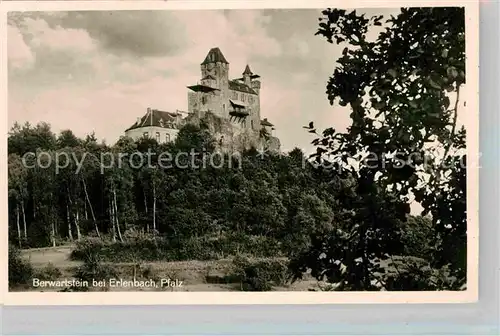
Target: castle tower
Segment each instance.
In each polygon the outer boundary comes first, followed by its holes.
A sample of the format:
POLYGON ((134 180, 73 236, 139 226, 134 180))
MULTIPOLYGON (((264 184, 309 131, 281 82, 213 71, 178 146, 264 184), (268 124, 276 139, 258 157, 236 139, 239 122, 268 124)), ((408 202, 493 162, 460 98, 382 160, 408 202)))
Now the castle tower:
POLYGON ((228 71, 229 73, 229 64, 219 48, 215 47, 210 49, 204 60, 200 65, 201 71, 201 78, 196 85, 187 86, 191 90, 188 94, 188 111, 191 113, 196 113, 203 116, 206 112, 210 112, 221 117, 228 117, 228 106, 229 82, 228 71))
POLYGON ((208 53, 205 59, 201 64, 201 70, 202 80, 209 78, 209 79, 214 78, 214 82, 215 88, 222 90, 228 85, 228 80, 229 64, 225 58, 221 51, 218 47, 213 47, 208 53))
POLYGON ((251 108, 252 112, 250 117, 251 121, 250 120, 251 128, 256 131, 259 131, 260 127, 261 127, 260 122, 260 89, 261 87, 260 76, 252 72, 248 64, 247 64, 243 73, 241 74, 243 75, 242 79, 245 85, 252 90, 255 95, 252 100, 251 108))

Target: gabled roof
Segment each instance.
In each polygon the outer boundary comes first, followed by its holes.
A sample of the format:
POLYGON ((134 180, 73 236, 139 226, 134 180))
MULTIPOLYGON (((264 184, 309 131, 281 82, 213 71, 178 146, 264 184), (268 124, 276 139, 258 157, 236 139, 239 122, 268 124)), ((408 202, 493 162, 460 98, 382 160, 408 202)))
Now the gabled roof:
POLYGON ((152 126, 168 128, 176 128, 176 122, 180 116, 180 114, 176 112, 172 112, 162 111, 154 109, 148 109, 148 112, 143 116, 134 124, 125 131, 139 128, 152 126))
POLYGON ((218 47, 213 47, 215 48, 210 49, 205 59, 201 64, 202 65, 210 63, 220 62, 222 63, 229 64, 225 58, 221 51, 218 47))
POLYGON ((257 94, 254 90, 245 84, 243 83, 241 83, 236 80, 231 80, 227 83, 229 84, 229 89, 232 90, 237 91, 254 94, 257 94))

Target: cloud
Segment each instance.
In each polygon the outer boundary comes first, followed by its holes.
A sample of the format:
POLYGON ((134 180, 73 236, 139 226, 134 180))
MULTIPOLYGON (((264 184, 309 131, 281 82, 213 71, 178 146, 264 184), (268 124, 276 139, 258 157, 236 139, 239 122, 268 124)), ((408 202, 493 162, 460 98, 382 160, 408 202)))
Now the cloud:
POLYGON ((42 91, 60 86, 73 85, 78 82, 91 83, 94 72, 92 64, 97 55, 97 46, 94 40, 82 29, 65 29, 59 26, 52 26, 45 19, 28 14, 24 17, 18 16, 9 22, 8 28, 9 76, 9 90, 32 91, 42 91), (26 48, 30 51, 31 57, 28 64, 23 68, 19 68, 19 54, 26 54, 26 48), (25 43, 25 48, 18 42, 21 38, 25 43))
MULTIPOLYGON (((210 48, 219 46, 230 63, 230 77, 238 77, 248 62, 253 70, 263 76, 262 118, 267 117, 274 123, 285 147, 299 146, 306 133, 296 136, 303 124, 312 118, 303 112, 311 109, 306 99, 318 100, 310 88, 317 65, 304 63, 303 58, 308 56, 310 47, 301 33, 309 35, 309 31, 291 32, 285 38, 273 34, 277 11, 238 10, 233 11, 86 12, 31 13, 10 17, 9 26, 9 41, 9 52, 20 54, 10 59, 20 63, 23 50, 19 45, 24 45, 24 60, 30 59, 34 67, 22 74, 17 73, 9 78, 9 123, 28 121, 35 123, 42 120, 51 123, 55 131, 70 128, 82 136, 94 130, 98 136, 114 142, 149 106, 166 110, 187 109, 187 86, 199 81, 199 65, 210 48)), ((323 86, 318 91, 322 96, 323 86)))
POLYGON ((133 56, 148 57, 154 57, 178 54, 186 44, 184 28, 171 11, 91 11, 89 12, 69 12, 66 16, 59 18, 59 24, 64 28, 70 28, 83 29, 106 50, 118 54, 129 54, 133 56))
POLYGON ((287 43, 283 44, 287 54, 295 55, 298 58, 304 59, 310 55, 311 49, 310 45, 309 45, 308 41, 304 40, 299 34, 295 33, 285 42, 287 43))
POLYGON ((247 64, 262 78, 261 118, 269 118, 276 126, 276 132, 286 150, 295 147, 310 148, 311 135, 301 127, 314 120, 325 127, 333 126, 340 130, 348 121, 348 114, 340 113, 329 105, 325 92, 326 82, 333 69, 335 58, 340 52, 339 48, 314 36, 319 10, 308 10, 142 11, 84 12, 47 12, 9 13, 8 47, 9 57, 9 123, 46 121, 52 124, 54 131, 70 128, 82 136, 95 130, 97 137, 113 142, 150 107, 166 110, 187 110, 187 87, 200 79, 200 64, 211 47, 219 46, 230 64, 230 77, 239 77, 247 64))
POLYGON ((9 67, 13 69, 23 69, 28 68, 32 66, 34 62, 34 57, 32 52, 29 46, 25 42, 23 36, 18 29, 9 25, 7 35, 8 33, 8 42, 9 46, 8 51, 8 57, 9 67))
POLYGON ((69 50, 76 53, 89 52, 95 49, 95 43, 86 31, 81 29, 66 29, 59 26, 55 27, 50 27, 47 21, 39 19, 26 18, 23 23, 23 31, 30 34, 28 40, 31 47, 39 49, 42 48, 47 48, 54 52, 67 51, 69 50))

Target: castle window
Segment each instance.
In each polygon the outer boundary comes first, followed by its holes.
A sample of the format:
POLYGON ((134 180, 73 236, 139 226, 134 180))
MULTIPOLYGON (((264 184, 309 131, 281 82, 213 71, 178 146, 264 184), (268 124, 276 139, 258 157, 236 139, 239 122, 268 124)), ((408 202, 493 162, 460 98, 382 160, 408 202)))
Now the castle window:
POLYGON ((251 128, 253 131, 254 127, 254 122, 255 121, 251 120, 251 128))
POLYGON ((224 103, 223 105, 223 112, 227 111, 226 110, 226 107, 224 103))
POLYGON ((148 132, 144 132, 143 135, 146 139, 148 136, 148 132))
POLYGON ((245 100, 245 95, 243 94, 241 94, 241 101, 244 102, 245 100))
POLYGON ((158 132, 156 132, 156 141, 159 142, 160 142, 160 133, 158 132))
POLYGON ((206 104, 207 102, 207 97, 206 96, 202 96, 202 100, 201 98, 202 104, 206 104))
POLYGON ((170 134, 166 134, 166 142, 170 142, 170 134))
POLYGON ((250 95, 248 100, 251 105, 253 102, 253 97, 251 96, 250 95))

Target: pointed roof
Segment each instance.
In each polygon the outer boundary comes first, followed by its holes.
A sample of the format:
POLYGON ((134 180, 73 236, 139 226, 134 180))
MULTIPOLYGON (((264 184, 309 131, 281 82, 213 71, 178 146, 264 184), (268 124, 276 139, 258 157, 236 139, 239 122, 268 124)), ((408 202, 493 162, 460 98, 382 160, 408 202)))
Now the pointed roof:
POLYGON ((270 127, 274 126, 274 125, 270 123, 267 119, 268 118, 263 118, 265 119, 261 120, 261 125, 266 126, 270 126, 270 127))
POLYGON ((251 70, 250 69, 249 65, 247 64, 245 69, 243 73, 243 75, 250 74, 248 75, 252 75, 253 74, 251 70))
POLYGON ((202 65, 210 63, 221 62, 227 64, 229 64, 225 58, 221 51, 218 47, 213 47, 215 48, 210 49, 205 59, 201 64, 202 65))

